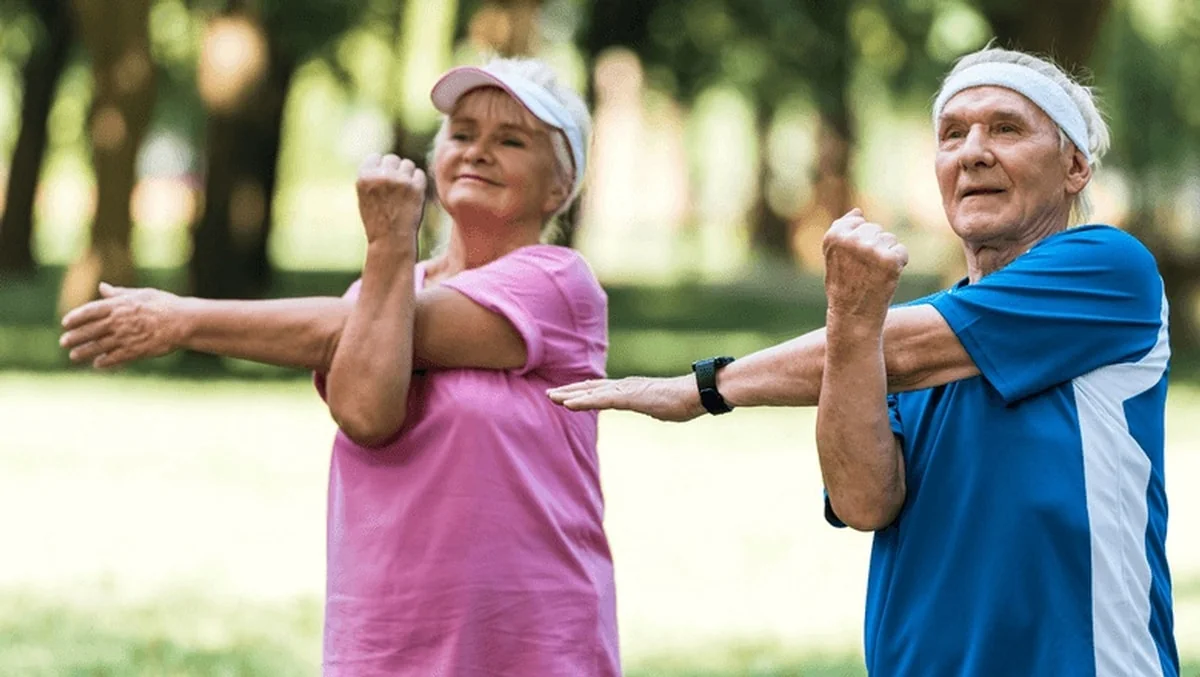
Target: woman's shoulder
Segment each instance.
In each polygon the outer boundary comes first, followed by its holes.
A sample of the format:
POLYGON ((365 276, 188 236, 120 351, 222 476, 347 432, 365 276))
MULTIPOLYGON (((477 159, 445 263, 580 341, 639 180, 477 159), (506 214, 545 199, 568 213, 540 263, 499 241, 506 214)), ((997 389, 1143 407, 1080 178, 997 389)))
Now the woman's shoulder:
POLYGON ((515 263, 534 266, 544 272, 559 286, 568 285, 572 286, 581 285, 594 288, 602 293, 600 284, 594 272, 584 257, 577 251, 568 247, 544 244, 537 244, 519 248, 500 260, 510 259, 515 263))
POLYGON ((538 263, 550 269, 564 269, 577 266, 587 266, 586 261, 580 253, 573 249, 565 246, 546 244, 535 244, 521 247, 502 258, 516 258, 538 263))

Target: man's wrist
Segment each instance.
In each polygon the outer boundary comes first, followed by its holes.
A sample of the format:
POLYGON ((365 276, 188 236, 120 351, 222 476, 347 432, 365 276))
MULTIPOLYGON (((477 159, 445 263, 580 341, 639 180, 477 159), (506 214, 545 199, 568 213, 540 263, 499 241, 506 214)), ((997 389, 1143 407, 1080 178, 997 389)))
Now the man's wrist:
POLYGON ((694 419, 707 413, 700 398, 699 390, 695 373, 693 372, 680 378, 684 385, 680 390, 690 419, 694 419))
POLYGON ((204 300, 194 297, 179 296, 174 298, 167 306, 167 324, 174 329, 169 338, 170 345, 173 350, 191 348, 191 344, 197 332, 198 315, 204 300))
POLYGON ((867 315, 838 312, 831 309, 827 312, 825 328, 827 339, 833 337, 857 342, 875 339, 882 337, 883 329, 886 319, 886 312, 876 315, 867 315))
POLYGON ((720 356, 695 361, 692 366, 696 381, 698 396, 704 410, 714 415, 729 413, 733 408, 723 397, 717 385, 717 374, 720 370, 734 361, 734 357, 726 356, 720 356))

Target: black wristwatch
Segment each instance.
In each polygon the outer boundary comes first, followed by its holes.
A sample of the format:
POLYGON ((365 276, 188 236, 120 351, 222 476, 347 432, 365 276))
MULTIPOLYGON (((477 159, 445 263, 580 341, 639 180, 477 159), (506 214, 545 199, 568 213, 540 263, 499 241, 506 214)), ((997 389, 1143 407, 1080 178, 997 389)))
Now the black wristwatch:
POLYGON ((733 408, 726 402, 719 392, 716 385, 716 371, 733 362, 735 358, 727 356, 719 356, 696 361, 692 365, 692 369, 696 376, 701 403, 708 412, 713 415, 718 415, 730 412, 733 408))

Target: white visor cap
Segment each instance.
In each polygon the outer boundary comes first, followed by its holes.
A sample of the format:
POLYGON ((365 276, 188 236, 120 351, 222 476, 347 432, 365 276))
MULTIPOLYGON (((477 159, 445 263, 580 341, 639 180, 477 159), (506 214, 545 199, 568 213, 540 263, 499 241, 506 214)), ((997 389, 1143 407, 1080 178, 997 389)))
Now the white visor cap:
POLYGON ((460 98, 470 91, 482 87, 497 87, 505 91, 541 121, 563 132, 572 157, 574 174, 571 196, 577 195, 582 184, 584 174, 586 141, 582 131, 565 106, 556 99, 545 87, 513 73, 498 73, 485 67, 464 66, 451 69, 436 82, 431 91, 431 99, 435 108, 444 114, 450 115, 460 98))

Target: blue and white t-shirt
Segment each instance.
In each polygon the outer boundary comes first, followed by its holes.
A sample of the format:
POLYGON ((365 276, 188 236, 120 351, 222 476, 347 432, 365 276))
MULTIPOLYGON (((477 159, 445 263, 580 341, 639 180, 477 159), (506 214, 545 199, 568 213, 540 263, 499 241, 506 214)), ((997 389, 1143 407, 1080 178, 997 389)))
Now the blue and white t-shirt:
POLYGON ((979 377, 889 397, 893 431, 901 438, 906 464, 907 498, 896 522, 876 534, 871 560, 865 626, 865 652, 869 673, 887 677, 1177 677, 1180 667, 1173 636, 1171 586, 1165 551, 1167 505, 1164 489, 1164 418, 1169 350, 1166 298, 1153 256, 1135 238, 1109 226, 1083 226, 1048 237, 1007 266, 970 285, 964 283, 921 300, 940 311, 982 373, 979 377))

